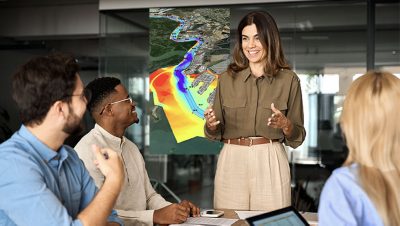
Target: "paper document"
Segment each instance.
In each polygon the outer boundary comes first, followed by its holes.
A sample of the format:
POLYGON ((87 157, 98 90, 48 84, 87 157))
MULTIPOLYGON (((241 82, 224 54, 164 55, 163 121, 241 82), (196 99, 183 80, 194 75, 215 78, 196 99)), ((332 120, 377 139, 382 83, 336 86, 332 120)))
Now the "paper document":
POLYGON ((186 222, 185 222, 181 224, 171 224, 171 226, 185 226, 204 225, 218 225, 229 226, 236 222, 238 219, 219 218, 198 217, 189 217, 186 222))
POLYGON ((268 212, 266 211, 235 211, 239 218, 240 219, 244 219, 254 216, 268 212))
POLYGON ((301 214, 307 221, 311 226, 318 225, 318 214, 313 212, 301 212, 301 214))

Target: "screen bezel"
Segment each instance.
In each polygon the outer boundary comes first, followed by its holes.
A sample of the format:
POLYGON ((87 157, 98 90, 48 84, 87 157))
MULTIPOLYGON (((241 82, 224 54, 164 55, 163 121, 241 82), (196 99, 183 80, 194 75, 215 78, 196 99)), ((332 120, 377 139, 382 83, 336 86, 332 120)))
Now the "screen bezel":
POLYGON ((309 226, 309 224, 304 218, 294 207, 290 206, 283 208, 269 212, 254 216, 244 219, 252 226, 256 225, 254 223, 254 222, 260 220, 270 217, 278 215, 284 213, 290 212, 294 212, 297 217, 307 226, 309 226))

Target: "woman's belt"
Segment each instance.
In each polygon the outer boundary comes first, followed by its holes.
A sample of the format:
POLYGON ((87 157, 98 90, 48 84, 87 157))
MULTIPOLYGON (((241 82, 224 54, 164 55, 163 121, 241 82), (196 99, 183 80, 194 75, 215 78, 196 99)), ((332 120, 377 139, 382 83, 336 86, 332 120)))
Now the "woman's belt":
POLYGON ((246 138, 227 139, 223 139, 222 142, 229 144, 239 145, 244 146, 249 146, 261 144, 276 142, 280 142, 279 141, 278 139, 270 139, 262 137, 248 137, 246 138))

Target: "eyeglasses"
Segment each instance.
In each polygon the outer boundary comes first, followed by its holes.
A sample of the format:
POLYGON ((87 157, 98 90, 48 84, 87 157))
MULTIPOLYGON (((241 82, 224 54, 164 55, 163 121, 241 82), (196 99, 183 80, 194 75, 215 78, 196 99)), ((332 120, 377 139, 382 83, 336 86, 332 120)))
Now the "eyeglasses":
POLYGON ((131 103, 129 104, 133 104, 133 101, 131 97, 130 97, 117 101, 106 104, 103 108, 100 113, 100 115, 102 115, 107 106, 112 105, 123 102, 128 101, 131 103))
POLYGON ((66 95, 64 98, 75 96, 79 96, 81 100, 87 103, 89 102, 91 98, 91 94, 90 90, 86 89, 85 89, 81 92, 83 93, 77 94, 66 95))

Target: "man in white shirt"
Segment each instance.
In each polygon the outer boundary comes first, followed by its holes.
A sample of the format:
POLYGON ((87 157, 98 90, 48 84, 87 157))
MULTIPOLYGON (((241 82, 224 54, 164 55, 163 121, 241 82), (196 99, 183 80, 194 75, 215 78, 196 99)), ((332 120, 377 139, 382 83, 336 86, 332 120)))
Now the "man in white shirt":
POLYGON ((125 225, 134 225, 171 224, 184 222, 190 215, 199 216, 200 209, 190 202, 185 200, 178 204, 173 204, 167 201, 153 189, 146 170, 144 160, 136 145, 124 136, 125 131, 131 124, 139 122, 135 108, 136 104, 129 96, 125 88, 121 83, 119 79, 110 77, 104 77, 96 79, 87 85, 86 89, 93 94, 87 107, 96 123, 95 127, 86 135, 85 135, 74 148, 99 187, 104 183, 104 177, 93 162, 94 157, 92 152, 88 148, 91 144, 95 144, 101 147, 109 147, 116 151, 122 158, 126 176, 124 184, 115 207, 119 216, 125 221, 125 225))

